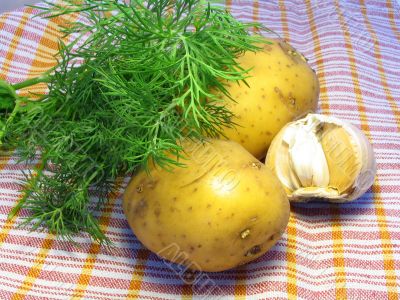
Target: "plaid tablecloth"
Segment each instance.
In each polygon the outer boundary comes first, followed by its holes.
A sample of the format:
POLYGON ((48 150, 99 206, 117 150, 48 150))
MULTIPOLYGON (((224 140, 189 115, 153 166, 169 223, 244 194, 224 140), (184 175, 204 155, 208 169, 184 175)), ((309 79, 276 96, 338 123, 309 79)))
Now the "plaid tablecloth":
MULTIPOLYGON (((345 204, 308 203, 292 205, 290 223, 282 239, 266 254, 252 263, 227 272, 183 274, 180 269, 163 261, 143 247, 129 229, 121 208, 121 191, 112 199, 100 216, 102 226, 114 244, 114 248, 99 247, 83 235, 76 239, 82 247, 76 247, 70 243, 56 240, 54 236, 45 232, 30 232, 17 227, 22 219, 7 220, 7 215, 20 196, 18 183, 26 166, 16 162, 16 157, 0 156, 0 299, 241 299, 398 299, 400 288, 400 29, 400 7, 396 1, 375 0, 319 1, 315 0, 257 1, 220 1, 241 20, 257 20, 279 33, 306 56, 317 72, 321 85, 320 112, 345 119, 362 128, 373 143, 378 163, 378 174, 373 188, 356 202, 345 204)), ((33 9, 26 8, 0 16, 0 78, 15 83, 39 74, 54 64, 53 56, 57 47, 57 24, 66 21, 62 17, 51 21, 38 18, 32 19, 33 9)), ((43 86, 38 86, 33 92, 43 91, 43 86)))

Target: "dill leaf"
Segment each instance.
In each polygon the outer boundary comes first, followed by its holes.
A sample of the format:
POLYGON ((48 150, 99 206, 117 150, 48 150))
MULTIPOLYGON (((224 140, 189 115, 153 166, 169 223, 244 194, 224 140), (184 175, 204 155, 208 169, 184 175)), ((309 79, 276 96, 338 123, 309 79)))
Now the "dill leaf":
POLYGON ((79 20, 63 28, 65 34, 75 38, 68 45, 60 41, 57 66, 42 77, 44 82, 48 82, 49 92, 39 101, 24 100, 24 105, 16 105, 16 112, 10 121, 10 91, 0 102, 0 109, 7 110, 1 117, 4 144, 17 148, 23 160, 31 160, 39 149, 42 156, 42 165, 26 177, 24 197, 12 214, 20 208, 27 208, 31 213, 24 222, 36 228, 43 226, 63 238, 73 240, 75 233, 86 232, 96 241, 103 243, 109 242, 95 216, 97 211, 107 200, 111 192, 118 188, 116 182, 119 177, 128 175, 152 161, 163 167, 177 165, 177 161, 166 155, 166 151, 180 154, 181 148, 178 142, 183 137, 198 139, 219 136, 222 126, 233 126, 231 112, 219 103, 219 94, 230 96, 226 88, 227 83, 245 80, 248 70, 243 69, 234 60, 245 51, 259 51, 257 44, 265 41, 259 36, 249 34, 253 28, 263 29, 261 25, 254 23, 241 23, 225 10, 199 0, 153 0, 145 1, 133 0, 128 4, 110 0, 86 0, 82 1, 68 0, 61 4, 48 1, 38 16, 49 18, 80 12, 79 20), (97 197, 94 203, 91 193, 97 197))

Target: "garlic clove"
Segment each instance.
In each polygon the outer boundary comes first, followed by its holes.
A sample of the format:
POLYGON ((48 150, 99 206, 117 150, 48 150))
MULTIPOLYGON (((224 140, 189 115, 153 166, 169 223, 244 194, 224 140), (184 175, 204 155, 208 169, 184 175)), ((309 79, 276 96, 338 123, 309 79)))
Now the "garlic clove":
POLYGON ((376 172, 376 163, 371 145, 361 130, 350 124, 334 117, 315 114, 309 114, 303 119, 290 123, 282 129, 274 139, 267 154, 266 163, 276 174, 284 186, 291 201, 306 201, 316 198, 325 199, 332 202, 344 202, 356 199, 364 193, 372 185, 376 172))
POLYGON ((295 138, 290 141, 289 148, 289 164, 299 179, 301 186, 327 186, 329 182, 329 175, 327 163, 322 147, 315 134, 311 131, 304 128, 298 128, 295 138))
POLYGON ((321 144, 327 161, 330 177, 329 186, 334 187, 338 190, 340 194, 347 193, 352 187, 361 169, 362 161, 355 140, 347 132, 343 127, 330 123, 324 124, 323 133, 321 140, 321 144))

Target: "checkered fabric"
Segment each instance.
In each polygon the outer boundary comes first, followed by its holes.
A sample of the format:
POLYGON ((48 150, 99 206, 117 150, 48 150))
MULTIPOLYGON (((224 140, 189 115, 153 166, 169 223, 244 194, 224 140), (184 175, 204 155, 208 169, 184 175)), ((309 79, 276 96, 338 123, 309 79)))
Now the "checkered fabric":
MULTIPOLYGON (((350 121, 364 131, 373 144, 377 160, 378 172, 375 184, 363 197, 354 202, 346 204, 313 203, 292 205, 289 225, 281 240, 266 254, 254 262, 233 270, 219 273, 185 273, 176 266, 167 263, 145 249, 130 231, 121 208, 122 188, 101 213, 101 226, 116 246, 112 248, 102 247, 92 243, 85 234, 77 237, 80 248, 44 232, 30 232, 18 227, 22 218, 7 219, 7 215, 20 197, 18 181, 23 177, 22 171, 33 167, 17 163, 17 156, 0 156, 0 299, 248 299, 399 299, 400 278, 400 9, 398 2, 387 0, 290 0, 255 1, 242 0, 218 2, 243 21, 259 21, 279 34, 310 59, 310 63, 317 72, 321 85, 320 112, 350 121)), ((36 12, 31 7, 0 15, 0 78, 16 83, 37 75, 53 66, 59 33, 56 25, 67 21, 62 16, 51 21, 31 16, 36 12)), ((43 92, 46 87, 38 85, 32 92, 43 92)))

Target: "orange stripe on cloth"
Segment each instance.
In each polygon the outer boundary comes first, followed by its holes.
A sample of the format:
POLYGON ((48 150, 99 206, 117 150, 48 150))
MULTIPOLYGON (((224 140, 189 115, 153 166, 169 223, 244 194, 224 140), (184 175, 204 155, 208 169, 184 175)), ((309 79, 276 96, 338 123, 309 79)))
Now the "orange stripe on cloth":
MULTIPOLYGON (((389 299, 399 299, 397 280, 395 270, 393 249, 389 230, 386 224, 386 215, 380 192, 380 185, 376 184, 374 191, 376 191, 377 197, 375 203, 380 205, 374 207, 379 221, 381 221, 380 228, 382 244, 382 248, 387 248, 383 251, 384 259, 384 265, 386 276, 386 284, 389 294, 389 299)), ((400 113, 396 101, 391 93, 385 73, 382 60, 382 56, 379 39, 371 23, 368 18, 366 5, 364 0, 360 0, 360 4, 364 7, 361 8, 364 21, 368 31, 375 42, 374 45, 374 56, 376 61, 381 82, 386 97, 393 112, 399 133, 400 131, 400 113)))
POLYGON ((230 11, 232 7, 232 0, 226 0, 226 1, 225 5, 227 10, 230 11))
MULTIPOLYGON (((0 17, 0 31, 2 31, 4 27, 7 23, 7 18, 8 20, 9 13, 3 13, 5 14, 1 14, 0 17)), ((0 79, 2 78, 2 74, 0 71, 0 79)))
POLYGON ((245 269, 241 267, 240 271, 238 267, 237 269, 238 270, 236 273, 235 280, 236 280, 234 288, 234 293, 235 299, 241 300, 246 298, 246 292, 247 294, 246 287, 246 280, 247 274, 245 269), (242 270, 244 272, 239 272, 242 270))
POLYGON ((286 254, 287 266, 287 289, 288 299, 297 299, 298 295, 297 282, 297 275, 296 252, 296 238, 297 234, 296 223, 296 217, 291 212, 287 228, 287 250, 286 254))
POLYGON ((37 255, 33 264, 29 270, 23 282, 18 289, 13 295, 11 299, 14 300, 18 300, 23 299, 26 295, 31 289, 35 281, 39 277, 44 264, 48 253, 52 247, 55 237, 51 234, 47 234, 46 238, 43 241, 40 247, 39 253, 37 255))
MULTIPOLYGON (((58 53, 58 42, 65 34, 60 30, 60 26, 67 24, 74 21, 78 18, 79 14, 72 14, 70 15, 60 16, 49 20, 43 32, 37 47, 34 60, 32 60, 29 73, 28 74, 28 78, 34 77, 47 71, 58 63, 54 56, 58 53)), ((28 87, 19 91, 22 96, 28 96, 33 93, 38 94, 44 94, 47 89, 47 83, 41 83, 34 86, 28 87), (41 92, 36 91, 39 89, 41 92)), ((68 42, 68 38, 63 38, 64 42, 68 42)))
MULTIPOLYGON (((296 217, 292 210, 290 217, 287 227, 287 250, 286 254, 287 266, 287 286, 286 290, 289 299, 296 299, 298 295, 297 282, 297 276, 296 239, 297 235, 296 222, 296 217)), ((286 6, 284 0, 280 0, 279 3, 281 23, 282 25, 283 36, 286 41, 290 42, 290 34, 287 16, 287 11, 286 6)))
POLYGON ((139 250, 138 249, 136 261, 135 265, 133 269, 132 276, 129 287, 128 294, 126 299, 139 299, 139 292, 140 292, 145 272, 146 263, 150 255, 150 251, 144 248, 139 250))
MULTIPOLYGON (((333 253, 333 257, 335 276, 335 293, 337 299, 346 299, 347 296, 345 284, 346 280, 345 265, 344 253, 343 236, 343 231, 340 221, 340 210, 336 207, 332 206, 331 210, 332 220, 332 233, 333 253)), ((321 108, 322 112, 329 112, 330 108, 329 104, 325 78, 321 46, 319 37, 317 31, 317 27, 314 18, 311 2, 306 0, 307 11, 314 43, 314 51, 316 56, 322 57, 316 61, 318 67, 319 79, 321 87, 320 90, 322 98, 326 100, 321 103, 321 108)))
MULTIPOLYGON (((391 27, 392 30, 398 41, 400 42, 400 29, 397 28, 395 20, 395 10, 393 6, 393 2, 390 0, 387 0, 386 2, 386 6, 388 10, 388 15, 391 27)), ((396 1, 397 0, 395 0, 392 1, 396 1)))
MULTIPOLYGON (((391 237, 387 227, 385 209, 384 211, 381 193, 381 188, 377 178, 373 187, 373 191, 375 196, 374 207, 375 205, 375 214, 377 218, 380 234, 381 236, 382 248, 387 248, 382 252, 383 258, 383 264, 385 272, 386 284, 388 291, 388 299, 398 299, 398 295, 396 285, 396 277, 391 237)), ((352 77, 357 104, 360 115, 361 127, 364 130, 368 137, 370 137, 370 129, 367 120, 366 110, 365 109, 362 98, 362 93, 356 67, 356 63, 353 46, 352 47, 350 34, 340 9, 340 5, 338 0, 334 2, 339 13, 340 21, 344 31, 347 52, 349 56, 350 65, 352 77)))
MULTIPOLYGON (((0 231, 0 247, 1 247, 7 237, 9 232, 13 227, 16 218, 12 218, 14 219, 7 219, 0 231)), ((0 164, 0 172, 7 166, 11 158, 11 156, 6 156, 8 157, 1 157, 0 164)))
POLYGON ((373 44, 374 54, 375 59, 377 63, 377 67, 379 74, 380 79, 386 98, 393 113, 397 126, 399 133, 400 131, 400 111, 396 102, 391 92, 385 72, 382 59, 382 52, 381 52, 379 39, 370 22, 367 15, 367 7, 364 0, 360 0, 360 4, 362 5, 361 9, 364 21, 366 25, 367 29, 371 36, 374 42, 373 44))
POLYGON ((327 88, 325 71, 320 40, 314 18, 313 9, 311 5, 312 1, 304 0, 306 4, 307 13, 308 21, 309 19, 310 28, 313 40, 314 48, 314 53, 316 58, 317 70, 318 77, 320 85, 320 107, 322 111, 329 109, 329 103, 327 97, 327 88))
MULTIPOLYGON (((88 287, 93 269, 96 262, 97 254, 101 251, 101 247, 97 242, 92 242, 86 259, 80 275, 76 286, 72 297, 74 299, 81 299, 85 294, 87 287, 88 287)), ((122 183, 123 178, 118 178, 116 182, 116 190, 109 195, 110 200, 107 206, 103 210, 102 214, 99 220, 100 227, 103 232, 106 232, 110 222, 111 218, 111 214, 117 198, 118 198, 119 194, 117 191, 122 183)))
POLYGON ((193 286, 189 284, 184 284, 182 287, 182 300, 189 300, 193 299, 193 286))
MULTIPOLYGON (((28 75, 29 78, 33 77, 39 73, 40 74, 46 71, 57 64, 57 61, 54 56, 58 53, 58 40, 64 35, 61 31, 56 29, 61 25, 66 23, 67 19, 71 19, 70 15, 69 17, 59 17, 49 20, 43 32, 39 42, 36 51, 35 57, 32 61, 28 75), (46 55, 46 58, 42 57, 46 55), (49 62, 43 62, 45 61, 51 61, 49 62)), ((47 89, 47 84, 41 83, 33 87, 29 87, 21 90, 21 95, 29 95, 29 90, 32 91, 32 89, 41 89, 44 93, 47 89)))
POLYGON ((10 71, 11 63, 14 59, 15 52, 23 34, 24 28, 29 20, 33 10, 32 8, 28 8, 24 10, 24 11, 17 28, 13 36, 12 42, 11 42, 8 50, 4 58, 4 62, 2 68, 1 73, 7 73, 10 71))
POLYGON ((332 229, 333 258, 335 274, 335 291, 337 299, 347 299, 346 290, 346 281, 345 262, 344 247, 343 230, 341 225, 341 221, 340 209, 338 205, 333 203, 331 207, 332 229))
POLYGON ((279 0, 279 4, 281 23, 283 36, 284 38, 284 40, 290 41, 290 36, 288 22, 286 5, 285 4, 285 0, 279 0))

